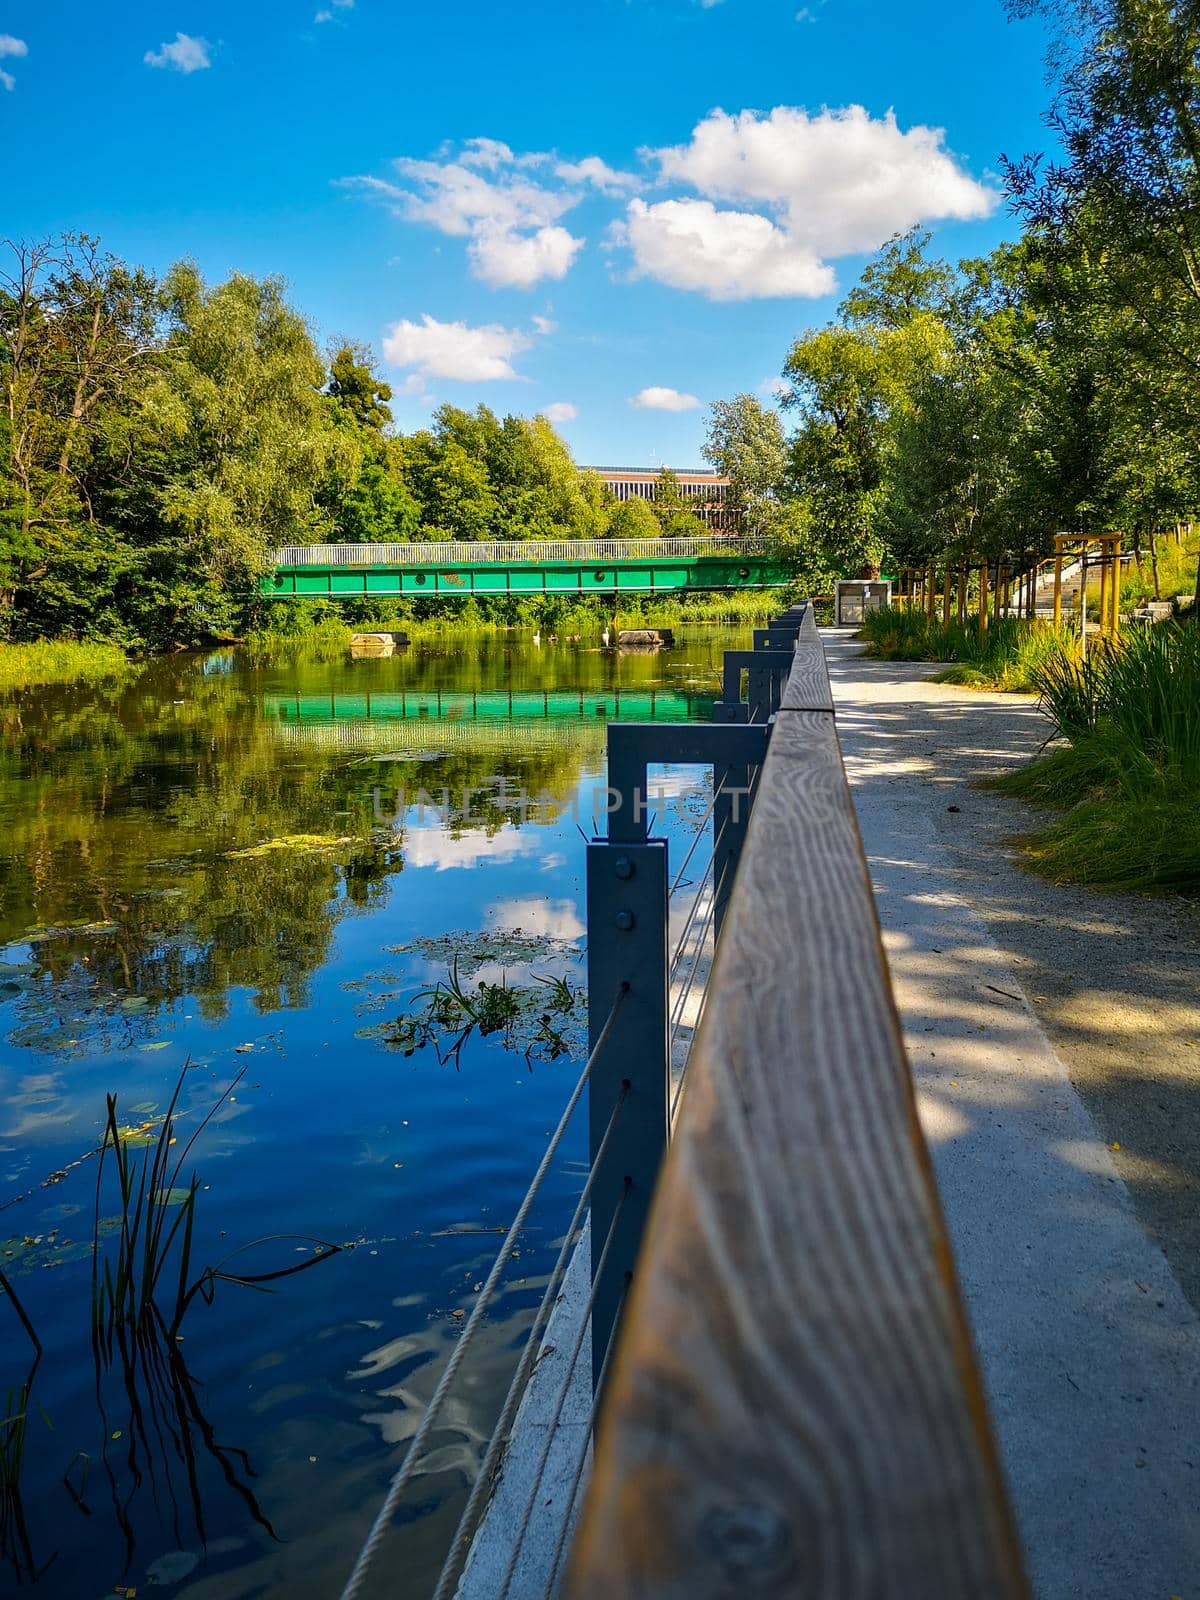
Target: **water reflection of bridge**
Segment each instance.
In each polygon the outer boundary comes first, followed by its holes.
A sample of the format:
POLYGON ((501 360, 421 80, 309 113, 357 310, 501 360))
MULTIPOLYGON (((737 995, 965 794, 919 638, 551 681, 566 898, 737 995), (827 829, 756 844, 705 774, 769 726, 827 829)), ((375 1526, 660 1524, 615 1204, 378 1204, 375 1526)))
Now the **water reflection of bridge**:
POLYGON ((403 689, 379 692, 338 692, 264 696, 263 709, 275 733, 290 742, 307 746, 370 750, 492 750, 509 752, 526 743, 542 748, 603 749, 605 729, 610 721, 681 723, 709 718, 716 691, 653 689, 595 691, 581 689, 445 691, 403 689))

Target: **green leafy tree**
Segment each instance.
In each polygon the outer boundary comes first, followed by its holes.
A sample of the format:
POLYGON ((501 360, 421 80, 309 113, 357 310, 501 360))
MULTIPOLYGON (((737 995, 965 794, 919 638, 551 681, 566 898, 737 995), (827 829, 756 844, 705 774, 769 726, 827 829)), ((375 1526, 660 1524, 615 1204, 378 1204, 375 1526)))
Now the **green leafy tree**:
POLYGON ((787 446, 779 413, 745 392, 727 401, 715 401, 710 408, 703 453, 706 460, 730 480, 729 505, 741 526, 748 532, 760 532, 774 513, 787 467, 787 446))
POLYGON ((273 546, 313 542, 328 530, 315 499, 325 471, 343 443, 321 394, 325 370, 304 320, 285 301, 282 282, 238 275, 210 289, 191 264, 174 267, 163 285, 168 328, 162 374, 144 399, 147 412, 165 441, 170 464, 158 498, 162 521, 178 532, 191 557, 212 580, 250 585, 268 568, 273 546))
POLYGON ((392 397, 392 388, 376 374, 372 352, 360 343, 347 343, 337 348, 331 356, 329 379, 325 389, 334 402, 336 410, 348 418, 358 429, 381 434, 393 422, 393 414, 388 403, 392 397))

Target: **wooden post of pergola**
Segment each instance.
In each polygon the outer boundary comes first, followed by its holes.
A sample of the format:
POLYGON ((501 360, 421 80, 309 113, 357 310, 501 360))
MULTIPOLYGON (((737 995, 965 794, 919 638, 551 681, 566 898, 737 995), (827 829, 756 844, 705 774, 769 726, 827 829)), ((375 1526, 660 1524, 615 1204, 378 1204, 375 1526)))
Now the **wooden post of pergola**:
POLYGON ((1111 615, 1111 634, 1114 638, 1118 636, 1120 625, 1119 613, 1121 578, 1121 551, 1122 535, 1116 533, 1110 537, 1112 572, 1110 595, 1111 615))
POLYGON ((942 615, 943 626, 948 627, 950 623, 952 602, 952 587, 953 577, 950 563, 947 559, 944 575, 944 585, 942 615))
POLYGON ((990 563, 986 558, 980 567, 979 623, 980 633, 986 633, 988 626, 988 607, 989 573, 990 563))
POLYGON ((1110 567, 1110 540, 1106 535, 1099 538, 1100 554, 1100 591, 1098 628, 1102 638, 1109 630, 1108 620, 1109 610, 1110 567))
POLYGON ((957 593, 957 619, 960 626, 965 625, 967 612, 968 567, 966 561, 960 561, 958 572, 957 593))
POLYGON ((936 581, 936 564, 932 562, 928 565, 926 575, 925 608, 927 617, 932 620, 935 615, 937 594, 936 581))
POLYGON ((1054 535, 1055 554, 1054 561, 1053 624, 1056 629, 1060 628, 1062 624, 1062 594, 1063 548, 1064 541, 1067 536, 1060 533, 1054 535))

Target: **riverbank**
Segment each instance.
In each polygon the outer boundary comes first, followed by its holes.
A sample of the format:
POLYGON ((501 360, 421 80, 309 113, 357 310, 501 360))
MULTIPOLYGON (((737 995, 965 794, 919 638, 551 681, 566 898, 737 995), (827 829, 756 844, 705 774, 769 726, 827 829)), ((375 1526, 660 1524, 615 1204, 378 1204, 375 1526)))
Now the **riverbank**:
MULTIPOLYGON (((246 650, 253 659, 270 659, 281 652, 302 651, 317 657, 337 655, 349 649, 353 632, 401 629, 413 640, 443 641, 457 635, 540 634, 544 637, 594 639, 617 628, 759 625, 779 611, 781 590, 750 592, 699 594, 679 600, 642 596, 623 598, 615 620, 611 603, 584 600, 575 604, 557 599, 481 604, 474 601, 390 602, 375 608, 355 604, 340 608, 322 601, 274 602, 268 614, 241 636, 223 642, 246 650)), ((0 692, 23 691, 55 684, 101 682, 132 670, 135 662, 119 647, 90 641, 44 640, 0 646, 0 692)))
POLYGON ((760 624, 777 614, 789 590, 766 589, 757 591, 703 592, 677 598, 643 594, 622 595, 615 608, 613 597, 598 598, 540 597, 489 599, 386 600, 372 603, 349 601, 336 605, 324 600, 275 600, 261 613, 246 641, 257 646, 281 639, 346 640, 351 632, 402 629, 412 638, 440 638, 456 633, 538 632, 542 635, 599 637, 606 629, 707 624, 731 626, 760 624))
POLYGON ((119 676, 129 670, 130 662, 124 651, 115 646, 93 642, 69 640, 42 640, 28 643, 0 644, 0 692, 34 688, 57 683, 94 682, 119 676))

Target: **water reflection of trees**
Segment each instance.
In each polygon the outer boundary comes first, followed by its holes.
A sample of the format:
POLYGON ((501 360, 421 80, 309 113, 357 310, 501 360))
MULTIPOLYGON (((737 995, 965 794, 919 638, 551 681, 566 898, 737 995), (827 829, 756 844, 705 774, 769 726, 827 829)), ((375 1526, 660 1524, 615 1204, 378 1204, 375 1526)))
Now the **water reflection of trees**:
MULTIPOLYGON (((341 919, 373 909, 403 866, 404 805, 421 790, 451 797, 451 833, 542 823, 549 813, 518 806, 514 794, 570 796, 580 778, 584 752, 576 742, 546 747, 514 735, 512 754, 461 749, 427 760, 364 761, 342 751, 282 746, 263 717, 259 695, 267 671, 206 675, 194 664, 162 664, 129 683, 54 691, 0 707, 0 819, 3 823, 0 944, 31 937, 31 957, 24 970, 5 973, 9 999, 19 994, 19 1042, 45 1046, 101 1035, 119 1045, 154 1016, 155 1004, 191 993, 204 1016, 221 1018, 230 989, 248 990, 259 1012, 306 1004, 311 977, 327 958, 341 919), (296 835, 342 841, 327 848, 284 848, 246 859, 230 853, 296 835), (473 790, 470 824, 461 817, 461 798, 473 790), (150 1002, 143 1011, 125 1009, 131 996, 150 1002)), ((499 671, 500 653, 488 658, 488 671, 499 671)))

